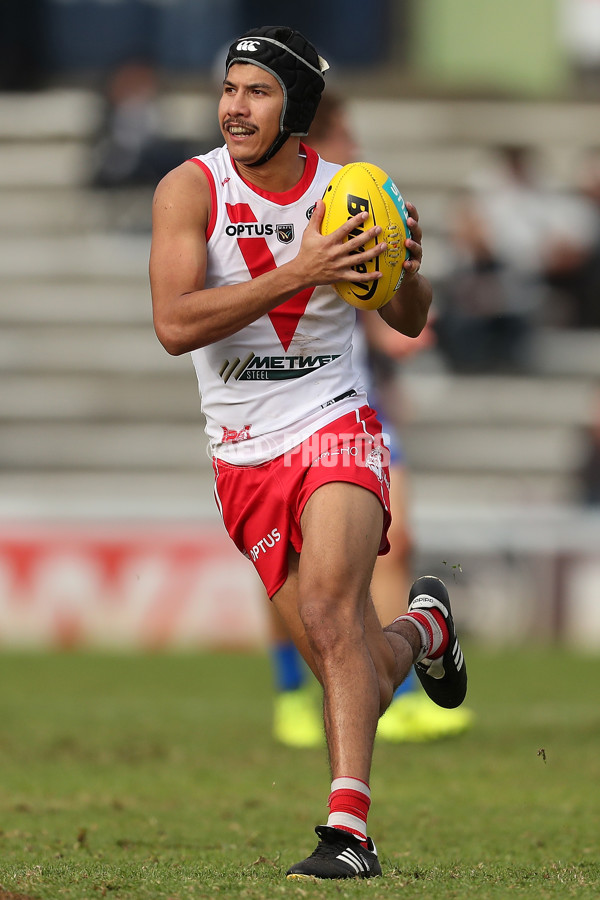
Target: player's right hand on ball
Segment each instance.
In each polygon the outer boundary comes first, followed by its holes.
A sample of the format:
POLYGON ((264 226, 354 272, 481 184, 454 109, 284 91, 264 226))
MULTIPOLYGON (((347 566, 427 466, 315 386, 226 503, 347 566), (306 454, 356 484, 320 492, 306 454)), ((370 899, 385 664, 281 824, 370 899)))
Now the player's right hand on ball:
POLYGON ((321 225, 325 210, 325 205, 322 200, 318 200, 303 235, 301 247, 296 260, 302 267, 308 285, 333 284, 339 281, 350 280, 356 282, 365 282, 380 277, 380 273, 357 273, 355 267, 380 255, 388 245, 384 243, 377 243, 368 250, 362 248, 371 240, 375 240, 382 230, 380 226, 375 226, 365 232, 361 226, 368 217, 368 213, 362 212, 350 218, 335 231, 328 235, 321 234, 321 225), (360 233, 350 237, 355 230, 360 233))

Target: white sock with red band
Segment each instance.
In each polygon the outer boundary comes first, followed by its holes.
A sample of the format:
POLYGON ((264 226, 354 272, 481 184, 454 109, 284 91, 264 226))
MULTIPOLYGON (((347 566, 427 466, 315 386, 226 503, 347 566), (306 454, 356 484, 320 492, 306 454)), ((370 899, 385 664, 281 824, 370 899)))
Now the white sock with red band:
POLYGON ((350 777, 339 777, 332 781, 328 804, 330 810, 327 825, 349 832, 357 837, 366 847, 367 833, 367 818, 371 801, 369 786, 362 780, 350 777))
POLYGON ((410 621, 417 629, 421 637, 422 648, 417 660, 418 661, 424 658, 435 659, 444 655, 449 639, 448 629, 443 614, 435 609, 430 610, 417 610, 409 612, 396 618, 394 622, 405 620, 410 621))

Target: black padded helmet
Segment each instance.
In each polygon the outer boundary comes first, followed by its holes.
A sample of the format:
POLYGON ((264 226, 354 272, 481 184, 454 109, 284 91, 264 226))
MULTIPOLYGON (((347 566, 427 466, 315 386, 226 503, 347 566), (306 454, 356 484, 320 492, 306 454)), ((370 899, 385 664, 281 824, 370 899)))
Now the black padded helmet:
POLYGON ((226 61, 226 74, 234 63, 251 63, 271 73, 281 85, 284 97, 280 121, 280 133, 266 153, 252 165, 257 166, 266 162, 279 150, 290 136, 306 136, 317 109, 325 83, 323 73, 328 67, 326 61, 319 56, 315 48, 301 33, 286 26, 263 26, 251 29, 231 44, 226 61))

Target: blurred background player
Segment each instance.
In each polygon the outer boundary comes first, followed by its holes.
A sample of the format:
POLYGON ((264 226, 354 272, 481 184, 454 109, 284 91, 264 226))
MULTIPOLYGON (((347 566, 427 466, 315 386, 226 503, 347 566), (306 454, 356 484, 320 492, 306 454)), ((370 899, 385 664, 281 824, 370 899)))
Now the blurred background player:
MULTIPOLYGON (((402 448, 397 437, 399 398, 397 371, 398 361, 428 346, 433 339, 432 329, 428 324, 419 338, 411 339, 389 329, 379 316, 359 312, 353 352, 355 365, 360 367, 370 401, 378 410, 384 433, 388 435, 391 456, 390 487, 392 522, 389 532, 391 551, 377 560, 371 587, 374 603, 382 623, 392 621, 404 604, 413 579, 411 571, 413 541, 409 524, 407 480, 402 448)), ((275 686, 273 734, 280 743, 294 747, 316 747, 324 745, 322 718, 318 709, 313 679, 288 634, 273 604, 268 601, 271 654, 275 686)), ((450 710, 439 707, 428 698, 412 672, 396 692, 393 702, 379 722, 378 738, 392 742, 417 742, 441 739, 462 733, 470 727, 473 715, 470 710, 462 707, 450 710)), ((306 141, 325 160, 343 165, 358 159, 358 151, 342 98, 326 90, 323 95, 306 141)))
POLYGON ((143 59, 131 59, 118 66, 109 74, 104 94, 104 108, 103 121, 97 143, 93 150, 94 164, 93 185, 102 188, 116 188, 135 185, 150 185, 154 187, 161 178, 190 155, 191 149, 184 141, 176 140, 165 136, 160 111, 160 86, 158 74, 155 66, 143 59))

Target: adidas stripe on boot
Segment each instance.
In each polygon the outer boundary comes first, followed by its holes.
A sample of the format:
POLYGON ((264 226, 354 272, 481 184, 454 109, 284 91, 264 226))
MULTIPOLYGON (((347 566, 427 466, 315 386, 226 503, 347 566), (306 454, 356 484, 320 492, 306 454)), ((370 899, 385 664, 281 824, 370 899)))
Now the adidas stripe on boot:
POLYGON ((287 878, 291 880, 359 878, 379 877, 382 873, 375 846, 370 838, 368 838, 368 849, 364 848, 359 840, 353 835, 340 829, 329 826, 318 826, 314 829, 319 838, 319 843, 311 855, 302 861, 290 867, 286 874, 287 878))
POLYGON ((441 707, 450 708, 458 707, 465 699, 467 688, 467 674, 466 665, 456 633, 447 589, 443 582, 435 576, 422 576, 414 582, 409 594, 408 612, 436 609, 443 614, 448 629, 449 639, 443 656, 434 660, 425 658, 414 664, 415 671, 428 696, 441 707))

